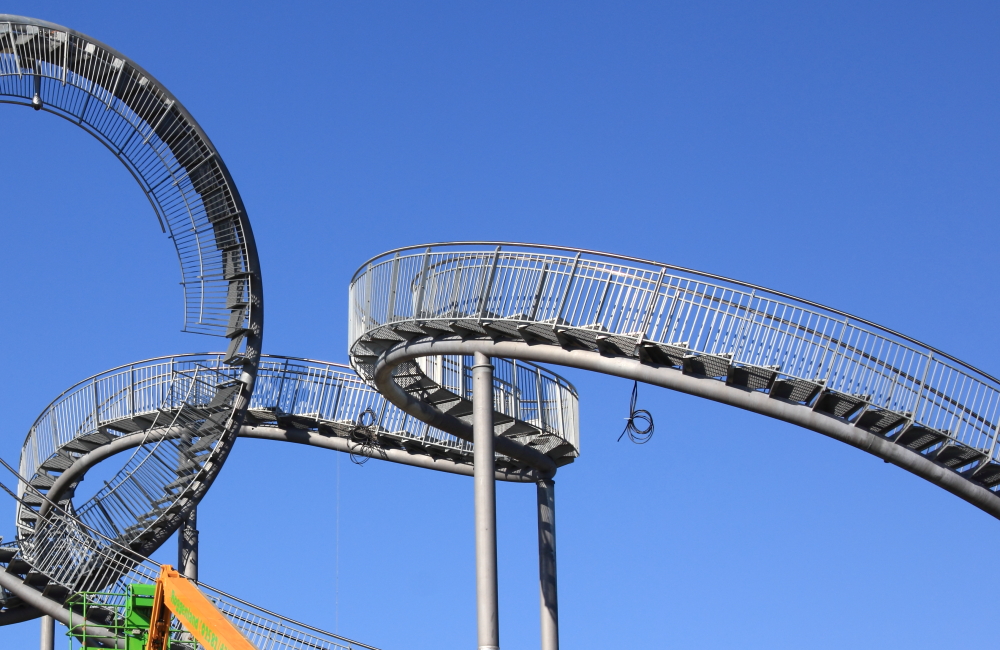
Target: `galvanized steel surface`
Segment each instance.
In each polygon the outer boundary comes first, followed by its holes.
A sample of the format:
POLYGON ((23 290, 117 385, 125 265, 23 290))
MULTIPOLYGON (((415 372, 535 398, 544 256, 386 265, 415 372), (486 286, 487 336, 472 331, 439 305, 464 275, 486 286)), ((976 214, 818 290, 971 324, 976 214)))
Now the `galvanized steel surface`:
POLYGON ((683 368, 690 373, 734 382, 732 372, 741 372, 747 389, 769 391, 778 386, 788 400, 811 402, 817 395, 830 396, 837 416, 863 420, 865 429, 879 435, 921 434, 910 447, 995 489, 1000 483, 996 434, 1000 419, 1000 384, 991 376, 910 338, 834 310, 746 284, 667 265, 588 251, 534 245, 460 242, 398 249, 372 259, 356 272, 350 291, 350 341, 353 365, 369 378, 371 363, 363 363, 366 340, 411 325, 438 328, 439 336, 509 339, 593 350, 683 368))
POLYGON ((258 271, 252 235, 241 198, 220 155, 194 118, 164 86, 131 59, 97 40, 70 29, 37 19, 0 14, 0 101, 30 106, 37 96, 40 108, 75 123, 102 142, 131 172, 150 201, 162 229, 168 233, 177 250, 181 268, 185 303, 184 326, 187 331, 223 335, 230 329, 233 312, 227 304, 232 289, 230 278, 247 276, 248 308, 239 325, 244 326, 259 320, 253 312, 263 307, 251 298, 260 296, 259 280, 251 276, 258 271))

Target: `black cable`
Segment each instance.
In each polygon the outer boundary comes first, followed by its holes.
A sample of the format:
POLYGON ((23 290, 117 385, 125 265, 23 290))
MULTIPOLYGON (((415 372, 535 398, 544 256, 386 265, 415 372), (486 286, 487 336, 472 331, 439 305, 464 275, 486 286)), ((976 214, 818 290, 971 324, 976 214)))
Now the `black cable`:
POLYGON ((650 440, 654 431, 654 427, 652 415, 646 410, 636 409, 638 381, 636 381, 633 387, 630 404, 630 413, 625 428, 617 440, 620 441, 627 433, 631 441, 636 444, 644 444, 650 440), (637 425, 636 422, 643 423, 645 425, 637 425))
POLYGON ((356 446, 350 453, 350 458, 352 462, 360 466, 365 464, 373 455, 377 454, 381 457, 386 458, 377 435, 377 415, 372 408, 368 408, 358 416, 354 427, 350 430, 349 438, 356 446))

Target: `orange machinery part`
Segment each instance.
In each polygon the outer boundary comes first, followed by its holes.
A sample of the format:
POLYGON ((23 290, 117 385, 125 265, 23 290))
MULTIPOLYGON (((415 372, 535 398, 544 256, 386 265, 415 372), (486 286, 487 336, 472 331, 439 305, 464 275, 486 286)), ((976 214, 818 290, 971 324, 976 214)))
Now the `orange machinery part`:
POLYGON ((201 646, 210 650, 257 650, 199 589, 195 584, 168 565, 161 565, 161 572, 156 584, 147 650, 168 650, 171 612, 201 646))

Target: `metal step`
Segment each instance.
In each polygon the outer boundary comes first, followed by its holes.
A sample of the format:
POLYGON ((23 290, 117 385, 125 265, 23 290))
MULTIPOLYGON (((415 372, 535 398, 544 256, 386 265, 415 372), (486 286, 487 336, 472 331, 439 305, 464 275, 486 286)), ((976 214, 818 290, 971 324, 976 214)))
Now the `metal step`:
POLYGON ((745 388, 752 390, 762 390, 766 391, 771 389, 777 376, 778 367, 766 368, 751 366, 730 366, 726 381, 727 385, 745 388))
POLYGON ((690 353, 685 347, 673 346, 659 343, 645 342, 639 346, 639 354, 641 359, 650 361, 657 364, 673 367, 682 367, 684 357, 690 353))
POLYGON ((50 581, 50 577, 32 570, 25 575, 24 583, 37 588, 45 587, 50 581))
POLYGON ((731 358, 726 356, 706 355, 688 355, 683 358, 683 372, 690 375, 701 376, 712 378, 721 378, 728 377, 731 358))
POLYGON ((204 436, 185 451, 188 453, 194 454, 211 449, 212 445, 221 438, 221 433, 214 435, 204 436))
POLYGON ((944 433, 918 425, 912 425, 900 433, 894 442, 914 451, 921 452, 946 439, 947 435, 944 433))
POLYGON ((165 489, 171 490, 174 489, 181 489, 185 487, 190 484, 195 473, 196 472, 191 472, 184 475, 173 481, 165 486, 165 489))
POLYGON ((47 490, 53 485, 55 480, 52 476, 42 473, 41 473, 33 477, 29 482, 30 485, 41 490, 47 490))
POLYGON ((884 435, 908 420, 908 416, 892 411, 869 407, 858 419, 856 423, 857 427, 868 431, 872 433, 884 435))
POLYGON ((58 453, 51 457, 41 464, 38 468, 48 471, 54 471, 61 472, 66 470, 75 462, 75 458, 61 453, 58 453))
POLYGON ((934 456, 935 461, 951 469, 957 469, 982 458, 983 456, 981 452, 962 445, 954 444, 949 444, 938 451, 934 456))
POLYGON ((102 431, 98 431, 74 439, 61 447, 62 451, 81 453, 87 453, 115 439, 115 436, 102 431))
POLYGON ((972 479, 985 485, 991 487, 1000 483, 1000 463, 992 461, 981 466, 973 475, 972 479))
POLYGON ((864 406, 868 401, 862 397, 846 395, 835 391, 825 390, 815 402, 814 410, 828 414, 839 418, 848 419, 864 406))
POLYGON ((770 397, 789 401, 802 404, 809 404, 821 390, 821 384, 819 383, 795 379, 779 379, 774 382, 769 394, 770 397))
POLYGON ((206 407, 211 408, 219 407, 229 403, 231 397, 237 393, 243 384, 228 384, 218 388, 216 393, 206 407))
POLYGON ((31 565, 22 559, 20 558, 14 558, 8 562, 6 569, 7 573, 19 575, 26 575, 31 569, 31 565))

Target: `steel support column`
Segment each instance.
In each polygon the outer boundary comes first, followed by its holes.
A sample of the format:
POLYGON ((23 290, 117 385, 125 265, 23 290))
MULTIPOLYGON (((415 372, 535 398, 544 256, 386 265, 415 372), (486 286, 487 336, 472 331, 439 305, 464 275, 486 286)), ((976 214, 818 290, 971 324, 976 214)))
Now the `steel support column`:
POLYGON ((553 480, 542 480, 537 482, 537 501, 539 562, 541 650, 558 650, 559 645, 558 622, 558 605, 556 559, 555 500, 555 486, 553 480))
POLYGON ((499 643, 495 478, 493 412, 494 408, 493 391, 493 367, 489 357, 476 351, 472 370, 473 387, 474 480, 478 648, 482 650, 499 650, 499 643))
POLYGON ((54 650, 55 646, 55 619, 47 615, 40 617, 41 626, 40 635, 40 650, 54 650))
POLYGON ((193 508, 178 530, 178 560, 177 569, 184 576, 196 582, 198 581, 198 541, 197 518, 197 508, 193 508))

